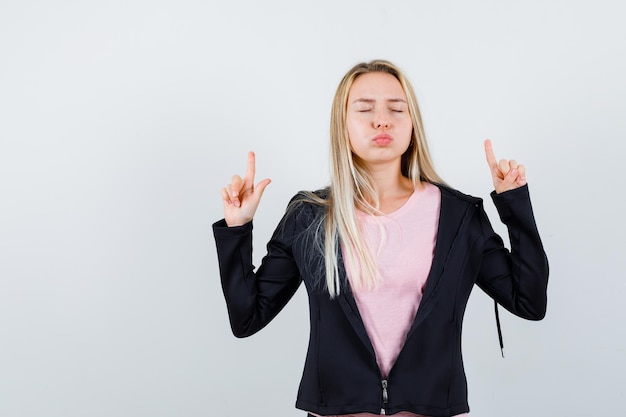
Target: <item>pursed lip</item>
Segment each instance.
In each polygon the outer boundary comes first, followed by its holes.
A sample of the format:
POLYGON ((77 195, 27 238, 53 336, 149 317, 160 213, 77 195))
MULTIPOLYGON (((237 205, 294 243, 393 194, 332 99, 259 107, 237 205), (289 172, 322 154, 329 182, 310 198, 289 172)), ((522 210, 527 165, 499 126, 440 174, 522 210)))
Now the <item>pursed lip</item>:
POLYGON ((393 141, 393 139, 391 135, 385 133, 381 133, 373 138, 372 141, 378 145, 381 146, 387 145, 393 141))

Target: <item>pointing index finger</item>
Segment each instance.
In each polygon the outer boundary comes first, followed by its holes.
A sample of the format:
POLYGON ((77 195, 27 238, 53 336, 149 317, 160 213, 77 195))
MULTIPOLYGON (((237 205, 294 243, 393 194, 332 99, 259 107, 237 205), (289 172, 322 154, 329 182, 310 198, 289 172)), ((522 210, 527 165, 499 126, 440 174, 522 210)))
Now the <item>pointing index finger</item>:
POLYGON ((492 144, 490 139, 486 139, 484 143, 484 147, 486 156, 486 159, 488 163, 491 168, 497 168, 498 164, 493 150, 492 144))
POLYGON ((252 185, 254 183, 255 171, 255 153, 251 151, 248 154, 247 167, 245 177, 247 180, 251 181, 252 185))

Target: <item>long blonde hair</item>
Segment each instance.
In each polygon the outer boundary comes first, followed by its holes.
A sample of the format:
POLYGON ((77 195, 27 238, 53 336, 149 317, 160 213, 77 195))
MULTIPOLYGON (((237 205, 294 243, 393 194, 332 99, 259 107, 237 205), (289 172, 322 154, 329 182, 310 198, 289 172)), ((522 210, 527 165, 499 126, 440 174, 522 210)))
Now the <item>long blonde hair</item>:
POLYGON ((421 180, 433 183, 444 183, 434 169, 429 152, 418 103, 413 90, 408 80, 396 66, 386 60, 375 60, 370 62, 357 64, 345 74, 336 91, 332 106, 330 130, 330 141, 331 177, 328 195, 323 197, 311 193, 307 194, 306 200, 325 207, 324 215, 318 220, 322 223, 314 225, 316 250, 323 253, 325 264, 326 287, 332 299, 340 293, 342 285, 339 272, 339 254, 341 248, 344 262, 352 273, 352 283, 358 288, 373 288, 379 281, 378 268, 372 252, 366 245, 356 219, 355 208, 357 207, 371 213, 378 212, 378 196, 374 189, 370 174, 362 163, 352 154, 346 123, 346 111, 349 92, 355 80, 365 73, 380 72, 391 74, 399 81, 406 96, 413 127, 410 145, 401 158, 401 171, 416 187, 421 180))

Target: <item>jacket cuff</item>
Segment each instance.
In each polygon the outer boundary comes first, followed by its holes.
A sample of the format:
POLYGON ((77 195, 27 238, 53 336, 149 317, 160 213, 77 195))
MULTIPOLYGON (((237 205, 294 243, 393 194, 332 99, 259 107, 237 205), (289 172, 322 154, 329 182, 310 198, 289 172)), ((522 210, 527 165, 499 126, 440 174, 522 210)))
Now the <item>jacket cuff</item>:
POLYGON ((530 198, 528 184, 526 185, 497 194, 495 190, 490 194, 502 222, 506 224, 507 220, 516 215, 516 213, 523 212, 527 212, 528 208, 532 214, 532 210, 530 204, 530 198))
POLYGON ((221 219, 212 225, 213 232, 215 237, 228 238, 239 237, 251 233, 253 226, 252 221, 240 226, 236 226, 230 227, 226 224, 225 219, 221 219))

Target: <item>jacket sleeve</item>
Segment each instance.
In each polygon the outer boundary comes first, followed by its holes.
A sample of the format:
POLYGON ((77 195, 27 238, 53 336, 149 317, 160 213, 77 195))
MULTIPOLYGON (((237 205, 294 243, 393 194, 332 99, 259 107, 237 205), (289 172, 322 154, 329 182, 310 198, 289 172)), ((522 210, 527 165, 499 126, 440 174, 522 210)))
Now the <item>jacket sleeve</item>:
POLYGON ((502 240, 493 230, 482 208, 480 215, 485 243, 482 262, 477 281, 478 286, 498 303, 515 315, 529 320, 540 320, 545 316, 547 303, 548 261, 535 222, 527 185, 517 189, 498 194, 492 192, 491 196, 498 211, 501 220, 507 226, 511 245, 510 253, 504 246, 502 240))
POLYGON ((259 331, 273 319, 293 296, 301 282, 300 274, 292 253, 292 243, 295 227, 295 214, 288 212, 281 221, 267 245, 267 253, 263 259, 261 265, 256 272, 252 260, 252 222, 236 227, 228 227, 223 219, 213 224, 213 230, 216 246, 222 287, 226 302, 232 331, 236 337, 247 337, 259 331))

